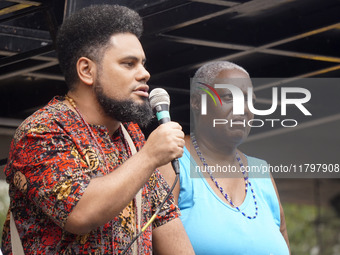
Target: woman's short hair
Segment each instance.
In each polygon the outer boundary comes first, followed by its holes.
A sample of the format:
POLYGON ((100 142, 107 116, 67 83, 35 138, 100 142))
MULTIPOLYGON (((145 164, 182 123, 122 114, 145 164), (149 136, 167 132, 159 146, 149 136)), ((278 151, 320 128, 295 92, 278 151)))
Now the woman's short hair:
POLYGON ((226 70, 235 70, 235 69, 243 72, 249 75, 247 71, 242 67, 234 63, 227 61, 215 61, 213 62, 209 62, 200 67, 196 72, 193 78, 199 80, 208 84, 213 84, 214 81, 221 71, 226 70))

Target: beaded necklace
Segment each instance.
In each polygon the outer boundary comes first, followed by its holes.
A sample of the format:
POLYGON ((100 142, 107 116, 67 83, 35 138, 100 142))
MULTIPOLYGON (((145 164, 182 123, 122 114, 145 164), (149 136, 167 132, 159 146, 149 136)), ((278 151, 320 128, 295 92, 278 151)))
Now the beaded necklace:
POLYGON ((221 187, 215 178, 210 170, 208 165, 200 150, 194 135, 195 134, 191 133, 191 139, 197 154, 205 168, 208 172, 212 181, 214 182, 216 186, 224 197, 232 207, 233 207, 245 217, 249 219, 254 219, 257 217, 258 213, 258 207, 255 195, 255 193, 252 187, 247 173, 244 169, 244 166, 242 161, 238 153, 236 151, 236 157, 240 166, 240 168, 242 172, 245 183, 245 192, 247 196, 248 185, 250 187, 255 207, 255 214, 254 216, 250 216, 246 215, 243 211, 241 211, 239 207, 234 205, 234 204, 228 194, 224 192, 223 188, 221 187))
POLYGON ((75 110, 82 121, 85 125, 89 132, 92 139, 95 143, 98 149, 99 149, 102 156, 103 160, 105 164, 105 170, 108 175, 109 172, 108 164, 107 162, 105 154, 102 149, 102 148, 99 144, 91 128, 85 120, 83 116, 79 110, 78 109, 74 100, 75 99, 73 99, 67 95, 65 95, 65 98, 75 110))

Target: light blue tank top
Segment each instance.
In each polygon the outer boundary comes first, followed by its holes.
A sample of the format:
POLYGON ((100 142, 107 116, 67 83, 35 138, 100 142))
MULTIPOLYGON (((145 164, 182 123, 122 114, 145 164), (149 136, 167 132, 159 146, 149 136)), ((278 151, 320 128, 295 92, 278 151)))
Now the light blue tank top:
MULTIPOLYGON (((249 178, 255 194, 258 205, 258 216, 254 219, 249 219, 245 217, 239 212, 217 196, 205 179, 199 174, 192 173, 190 177, 190 163, 195 170, 196 163, 192 158, 190 161, 190 154, 185 147, 183 157, 179 159, 180 163, 180 186, 179 205, 182 214, 181 219, 195 251, 196 255, 212 255, 216 254, 223 255, 231 254, 244 255, 288 255, 289 251, 285 241, 280 231, 280 211, 277 196, 268 173, 262 178, 249 178)), ((250 216, 255 215, 255 207, 250 189, 249 188, 245 200, 239 208, 250 216)), ((248 166, 267 166, 266 162, 257 158, 247 157, 248 166)))

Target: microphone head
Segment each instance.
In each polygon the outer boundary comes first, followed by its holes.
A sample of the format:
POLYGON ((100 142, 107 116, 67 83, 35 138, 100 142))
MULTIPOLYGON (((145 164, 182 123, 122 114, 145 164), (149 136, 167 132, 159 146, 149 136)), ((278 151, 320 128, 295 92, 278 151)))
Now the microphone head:
POLYGON ((170 99, 169 95, 165 89, 159 88, 155 88, 150 92, 149 97, 150 104, 153 110, 156 106, 161 104, 170 105, 170 99))

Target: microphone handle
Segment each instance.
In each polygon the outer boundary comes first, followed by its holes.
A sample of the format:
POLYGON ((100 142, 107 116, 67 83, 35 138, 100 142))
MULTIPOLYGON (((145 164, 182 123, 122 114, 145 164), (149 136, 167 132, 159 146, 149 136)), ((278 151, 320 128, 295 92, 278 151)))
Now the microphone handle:
MULTIPOLYGON (((169 104, 159 104, 155 106, 154 110, 155 110, 159 125, 172 121, 171 120, 169 112, 169 104)), ((178 159, 176 158, 171 161, 172 166, 176 174, 179 174, 180 172, 180 168, 178 159)))
POLYGON ((154 111, 158 120, 158 122, 160 125, 171 121, 170 115, 169 112, 169 105, 167 104, 159 104, 154 107, 154 111))
POLYGON ((180 168, 179 161, 177 158, 173 160, 172 159, 171 163, 176 175, 179 174, 180 174, 180 168))

